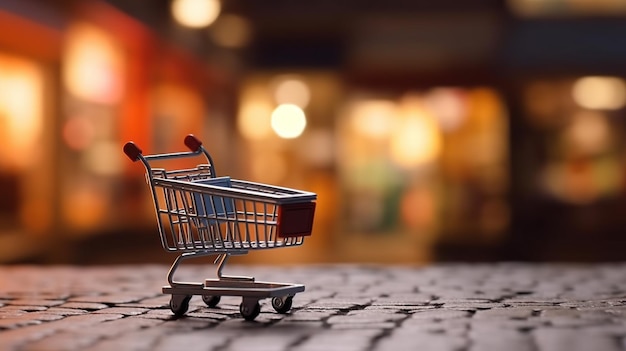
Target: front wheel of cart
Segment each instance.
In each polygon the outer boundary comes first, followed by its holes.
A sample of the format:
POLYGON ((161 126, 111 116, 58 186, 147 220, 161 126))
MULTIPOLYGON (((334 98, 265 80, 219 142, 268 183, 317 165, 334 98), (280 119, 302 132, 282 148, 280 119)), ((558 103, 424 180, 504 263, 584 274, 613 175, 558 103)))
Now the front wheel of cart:
POLYGON ((244 300, 240 305, 240 312, 244 319, 248 321, 253 321, 260 313, 261 307, 258 301, 248 301, 244 300))
POLYGON ((172 312, 173 312, 175 316, 179 317, 183 315, 188 311, 189 307, 189 302, 192 296, 190 295, 172 295, 170 302, 170 308, 172 312))
POLYGON ((221 299, 221 296, 203 295, 202 298, 206 305, 210 307, 214 307, 217 306, 221 299))
POLYGON ((293 300, 293 296, 285 296, 281 297, 276 297, 272 298, 272 305, 273 307, 276 311, 277 312, 281 314, 285 314, 292 308, 293 300))

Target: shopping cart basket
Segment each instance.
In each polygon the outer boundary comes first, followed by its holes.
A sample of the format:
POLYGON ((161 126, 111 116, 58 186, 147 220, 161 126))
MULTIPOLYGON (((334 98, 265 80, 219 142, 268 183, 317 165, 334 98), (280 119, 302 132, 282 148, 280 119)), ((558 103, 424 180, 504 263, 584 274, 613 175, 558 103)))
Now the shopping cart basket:
POLYGON ((192 295, 201 295, 204 302, 210 307, 214 307, 219 303, 221 296, 241 296, 240 313, 247 320, 253 320, 260 312, 260 299, 271 298, 273 308, 280 313, 286 313, 292 308, 292 300, 296 293, 304 291, 305 285, 255 281, 255 277, 226 276, 221 273, 230 255, 240 255, 252 250, 268 249, 297 246, 303 244, 305 237, 311 234, 315 206, 316 194, 292 189, 216 176, 212 158, 195 136, 189 134, 184 140, 185 145, 192 151, 146 155, 132 142, 125 143, 124 152, 133 162, 140 160, 145 167, 147 181, 152 192, 161 242, 165 251, 180 253, 172 265, 167 276, 169 285, 162 288, 163 293, 171 294, 170 307, 174 315, 181 316, 187 312, 192 295), (216 277, 200 282, 181 282, 174 279, 175 273, 182 260, 215 254, 216 277), (153 168, 154 162, 193 157, 202 157, 208 162, 189 169, 177 169, 153 168))

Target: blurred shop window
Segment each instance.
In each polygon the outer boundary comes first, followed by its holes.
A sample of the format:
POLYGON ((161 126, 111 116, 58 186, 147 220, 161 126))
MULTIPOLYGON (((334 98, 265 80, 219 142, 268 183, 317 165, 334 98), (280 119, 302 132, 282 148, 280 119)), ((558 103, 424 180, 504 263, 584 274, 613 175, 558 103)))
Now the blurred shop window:
POLYGON ((65 93, 63 105, 62 131, 64 150, 62 154, 62 191, 61 214, 69 235, 84 235, 95 230, 107 230, 117 222, 111 216, 115 213, 107 209, 115 207, 117 177, 123 170, 123 160, 119 150, 119 111, 125 91, 125 64, 127 59, 122 46, 114 37, 99 27, 85 22, 76 22, 68 27, 62 58, 63 85, 65 93))
POLYGON ((535 166, 539 168, 541 193, 555 200, 565 203, 583 205, 618 196, 623 188, 623 170, 622 161, 625 155, 623 151, 624 129, 623 117, 626 104, 626 82, 620 77, 588 76, 574 79, 546 80, 536 81, 528 84, 526 90, 527 121, 532 127, 534 132, 551 136, 542 139, 543 159, 533 159, 535 166))
POLYGON ((46 69, 37 61, 8 53, 0 53, 0 261, 20 260, 40 249, 39 245, 32 242, 33 236, 46 235, 53 224, 52 201, 52 179, 51 169, 53 156, 48 143, 50 132, 44 129, 46 112, 45 95, 49 77, 46 73, 46 69))
POLYGON ((392 95, 375 91, 360 91, 344 86, 335 74, 315 72, 273 73, 251 75, 242 85, 236 127, 241 137, 237 155, 242 177, 261 182, 311 190, 318 194, 315 232, 308 244, 299 251, 297 259, 314 261, 425 262, 433 259, 433 246, 440 242, 461 241, 483 244, 500 241, 509 227, 508 182, 508 117, 499 94, 492 88, 438 87, 392 95))
MULTIPOLYGON (((28 223, 27 217, 32 214, 29 208, 37 206, 37 201, 29 191, 29 187, 34 186, 29 173, 37 168, 37 164, 44 155, 41 151, 41 140, 43 124, 43 99, 44 77, 40 67, 36 63, 26 59, 6 54, 0 54, 0 194, 0 230, 7 227, 20 228, 24 223, 28 223)), ((43 178, 40 182, 47 182, 43 178)))
POLYGON ((264 261, 313 262, 336 260, 333 252, 332 243, 336 228, 338 194, 336 177, 335 126, 336 109, 342 99, 343 89, 337 73, 325 71, 298 71, 294 72, 259 72, 252 74, 243 81, 239 96, 239 107, 235 125, 239 142, 229 152, 229 157, 236 162, 239 177, 259 182, 284 186, 312 191, 318 194, 315 221, 315 232, 303 247, 291 251, 293 256, 273 255, 251 255, 250 259, 259 259, 264 261))
POLYGON ((398 97, 372 93, 359 94, 350 99, 338 123, 337 137, 338 143, 337 160, 343 203, 341 210, 341 231, 345 237, 345 249, 355 256, 368 254, 373 257, 384 255, 413 261, 433 259, 430 248, 435 242, 468 241, 476 243, 496 241, 501 239, 509 224, 509 208, 507 202, 508 133, 507 117, 500 98, 492 88, 475 88, 436 87, 425 91, 412 91, 398 97))
POLYGON ((623 229, 626 224, 625 174, 626 174, 624 143, 626 139, 626 82, 622 76, 580 76, 576 77, 547 77, 530 80, 522 85, 522 114, 517 121, 516 147, 513 151, 518 162, 518 171, 513 179, 516 203, 514 239, 517 251, 527 259, 610 260, 623 258, 623 229))

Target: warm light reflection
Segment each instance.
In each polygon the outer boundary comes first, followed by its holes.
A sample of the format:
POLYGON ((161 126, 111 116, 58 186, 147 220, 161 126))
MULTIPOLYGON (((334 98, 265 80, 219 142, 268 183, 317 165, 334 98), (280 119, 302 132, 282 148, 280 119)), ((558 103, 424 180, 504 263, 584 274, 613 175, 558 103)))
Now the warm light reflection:
POLYGON ((42 130, 43 96, 43 78, 42 73, 34 63, 14 57, 0 55, 0 166, 22 167, 30 163, 33 158, 26 155, 31 155, 42 130))
POLYGON ((388 137, 394 125, 396 109, 396 103, 386 100, 370 100, 366 101, 355 102, 351 110, 351 121, 354 129, 365 136, 377 139, 380 139, 388 137))
POLYGON ((182 25, 193 28, 202 28, 211 25, 217 18, 221 9, 221 3, 217 0, 173 0, 171 6, 172 15, 176 21, 182 25))
POLYGON ((101 141, 88 148, 83 156, 83 160, 86 168, 87 169, 95 174, 105 176, 113 176, 119 174, 123 168, 123 160, 120 155, 118 142, 101 141))
POLYGON ((313 130, 308 130, 306 135, 302 137, 298 150, 299 157, 314 166, 321 167, 328 167, 332 165, 336 154, 335 152, 336 148, 333 131, 329 129, 311 129, 313 130))
POLYGON ((246 46, 250 40, 252 35, 252 29, 248 20, 240 16, 228 14, 230 15, 222 15, 214 24, 211 29, 211 36, 216 43, 227 48, 240 48, 246 46))
POLYGON ((122 50, 107 33, 94 26, 87 24, 75 24, 68 30, 67 41, 63 57, 63 80, 68 91, 75 96, 90 102, 109 104, 114 104, 119 102, 123 94, 124 86, 123 80, 124 68, 124 59, 122 50))
POLYGON ((270 104, 259 100, 260 101, 248 101, 244 102, 241 108, 237 122, 237 126, 240 133, 246 138, 252 140, 261 140, 272 134, 271 120, 272 108, 270 104))
POLYGON ((410 100, 404 103, 402 114, 399 117, 391 136, 390 144, 391 158, 397 164, 403 167, 410 168, 426 164, 434 161, 439 154, 441 146, 441 136, 436 122, 433 117, 425 110, 416 105, 416 101, 410 100))
POLYGON ((611 141, 610 127, 606 117, 600 113, 586 111, 588 112, 582 112, 574 116, 571 125, 565 130, 565 138, 570 144, 568 148, 569 149, 587 154, 592 154, 601 152, 607 149, 611 141))
POLYGON ((580 106, 591 109, 600 109, 613 110, 623 108, 626 104, 626 84, 623 79, 615 77, 609 77, 591 76, 578 79, 574 84, 572 91, 573 98, 580 106))
POLYGON ((302 134, 306 126, 306 116, 301 108, 292 104, 281 104, 272 112, 271 119, 271 125, 276 134, 282 138, 289 139, 296 138, 302 134))
POLYGON ((430 109, 436 118, 442 131, 447 132, 452 132, 460 128, 467 117, 467 104, 463 93, 460 89, 450 88, 435 88, 426 94, 424 100, 425 105, 430 109))
POLYGON ((301 108, 305 108, 308 104, 310 100, 310 90, 307 84, 302 80, 293 78, 290 78, 279 81, 276 85, 274 96, 276 103, 281 104, 293 104, 301 108))
POLYGON ((284 179, 288 172, 289 166, 287 161, 281 154, 270 152, 268 153, 257 150, 256 154, 252 155, 250 164, 252 177, 252 180, 265 183, 274 184, 280 184, 284 179))
POLYGON ((87 118, 81 117, 70 117, 64 125, 62 133, 64 142, 71 148, 75 150, 82 150, 89 146, 92 143, 96 133, 95 127, 87 118))

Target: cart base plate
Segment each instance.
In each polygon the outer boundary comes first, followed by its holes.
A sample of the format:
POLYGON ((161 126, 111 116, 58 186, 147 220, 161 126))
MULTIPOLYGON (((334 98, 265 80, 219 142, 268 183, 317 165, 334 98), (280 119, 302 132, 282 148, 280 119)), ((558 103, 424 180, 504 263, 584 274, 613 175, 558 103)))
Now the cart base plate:
POLYGON ((242 281, 208 279, 203 283, 180 283, 173 286, 163 286, 162 291, 165 294, 178 295, 199 295, 222 296, 234 296, 262 298, 279 297, 290 295, 294 295, 305 290, 305 286, 301 284, 280 283, 272 282, 242 281))

